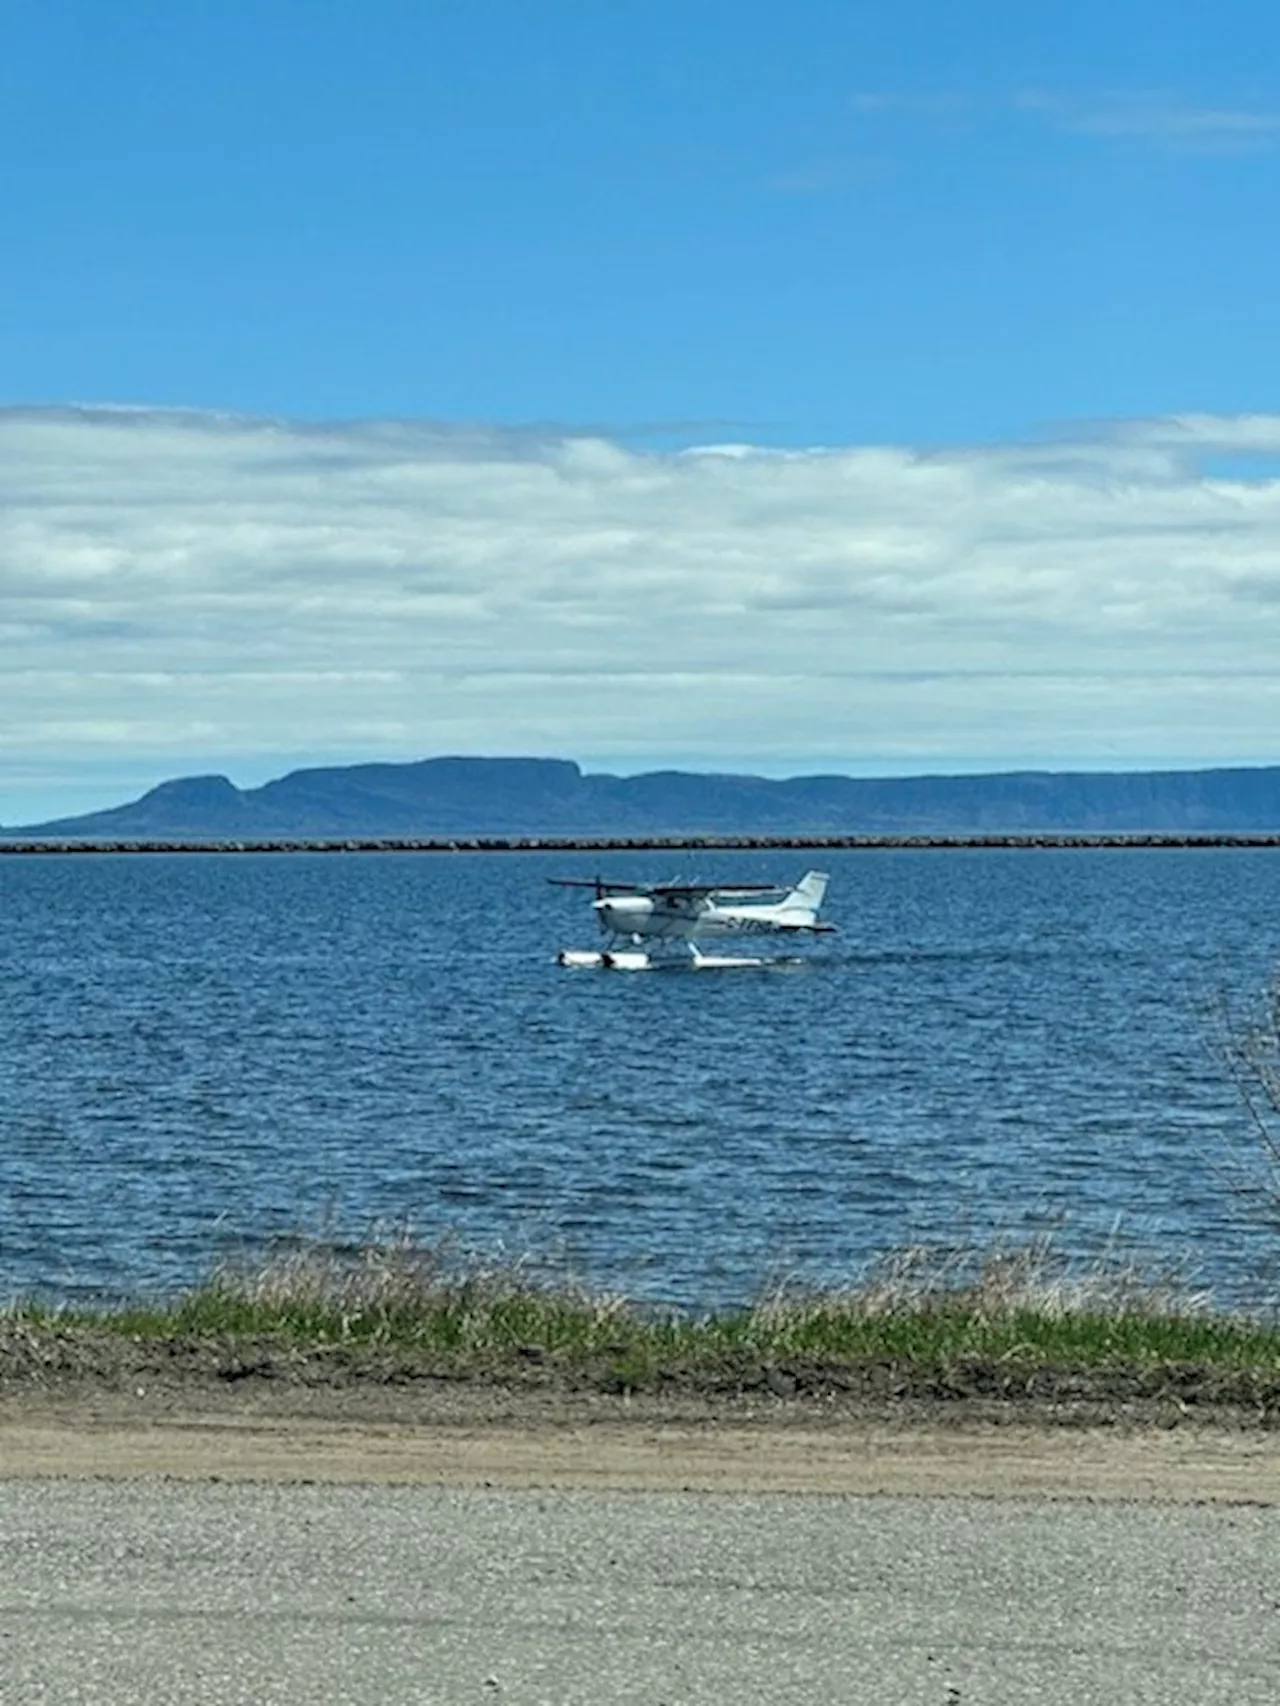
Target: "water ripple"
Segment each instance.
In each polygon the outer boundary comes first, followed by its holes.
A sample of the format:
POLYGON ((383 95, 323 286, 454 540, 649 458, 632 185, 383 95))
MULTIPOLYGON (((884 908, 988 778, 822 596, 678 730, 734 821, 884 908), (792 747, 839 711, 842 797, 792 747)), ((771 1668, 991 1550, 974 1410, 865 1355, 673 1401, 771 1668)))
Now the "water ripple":
MULTIPOLYGON (((4 858, 1 1018, 0 1290, 68 1297, 170 1288, 196 1277, 229 1244, 248 1249, 312 1225, 354 1238, 375 1224, 410 1223, 427 1237, 452 1231, 477 1248, 552 1251, 594 1284, 700 1305, 744 1298, 781 1271, 824 1282, 853 1276, 878 1252, 912 1241, 1055 1229, 1065 1244, 1087 1250, 1121 1234, 1165 1258, 1188 1258, 1228 1296, 1253 1296, 1270 1241, 1243 1221, 1220 1180, 1222 1159, 1248 1136, 1236 1094, 1216 1055, 1210 1011, 1222 997, 1244 1006, 1269 980, 1280 948, 1280 854, 1222 851, 832 854, 831 912, 844 929, 833 949, 778 976, 736 973, 643 978, 564 972, 551 962, 557 947, 589 941, 587 913, 542 879, 596 862, 533 855, 4 858)), ((739 880, 794 878, 797 857, 736 854, 688 861, 739 880)), ((643 859, 617 855, 606 875, 645 875, 643 859)))

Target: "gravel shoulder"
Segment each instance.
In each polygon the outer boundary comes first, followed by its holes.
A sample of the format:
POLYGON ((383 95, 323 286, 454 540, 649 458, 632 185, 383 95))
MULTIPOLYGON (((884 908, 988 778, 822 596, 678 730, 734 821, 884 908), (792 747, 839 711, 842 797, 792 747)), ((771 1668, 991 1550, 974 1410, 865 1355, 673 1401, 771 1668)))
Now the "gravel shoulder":
POLYGON ((1037 1498, 1280 1505, 1280 1429, 1237 1409, 1188 1411, 1166 1402, 905 1397, 888 1400, 856 1394, 610 1394, 547 1383, 371 1379, 312 1384, 253 1375, 168 1375, 136 1365, 108 1380, 87 1375, 0 1381, 0 1479, 79 1478, 517 1488, 1037 1498))

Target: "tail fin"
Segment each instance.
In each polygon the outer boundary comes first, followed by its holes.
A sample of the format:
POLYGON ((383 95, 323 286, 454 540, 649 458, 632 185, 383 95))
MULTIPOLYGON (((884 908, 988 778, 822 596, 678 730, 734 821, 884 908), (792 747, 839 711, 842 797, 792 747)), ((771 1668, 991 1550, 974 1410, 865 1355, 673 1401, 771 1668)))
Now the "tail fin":
POLYGON ((813 919, 822 905, 829 879, 827 872, 809 871, 784 899, 781 909, 786 913, 806 913, 813 919))

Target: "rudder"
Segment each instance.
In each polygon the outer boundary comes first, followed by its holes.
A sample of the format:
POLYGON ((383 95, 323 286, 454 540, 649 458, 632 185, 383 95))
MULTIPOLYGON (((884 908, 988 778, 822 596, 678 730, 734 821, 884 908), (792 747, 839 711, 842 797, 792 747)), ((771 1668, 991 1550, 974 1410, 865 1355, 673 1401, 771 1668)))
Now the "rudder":
POLYGON ((827 872, 809 871, 788 895, 783 903, 783 910, 802 910, 816 914, 822 905, 829 879, 827 872))

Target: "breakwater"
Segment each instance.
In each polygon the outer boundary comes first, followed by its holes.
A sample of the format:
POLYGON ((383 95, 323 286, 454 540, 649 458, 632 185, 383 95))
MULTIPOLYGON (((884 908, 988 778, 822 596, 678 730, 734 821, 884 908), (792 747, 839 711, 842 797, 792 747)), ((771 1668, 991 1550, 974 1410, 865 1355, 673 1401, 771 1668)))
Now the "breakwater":
POLYGON ((1280 832, 1211 833, 1034 831, 960 834, 864 834, 800 833, 780 835, 726 834, 547 836, 359 837, 329 838, 288 837, 246 840, 216 839, 134 839, 4 840, 0 831, 0 854, 64 854, 409 853, 591 853, 647 851, 812 850, 852 851, 1001 849, 1005 850, 1280 849, 1280 832))

